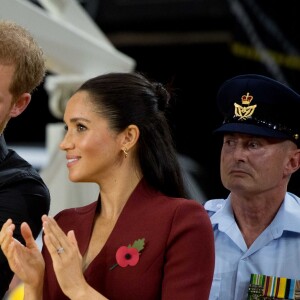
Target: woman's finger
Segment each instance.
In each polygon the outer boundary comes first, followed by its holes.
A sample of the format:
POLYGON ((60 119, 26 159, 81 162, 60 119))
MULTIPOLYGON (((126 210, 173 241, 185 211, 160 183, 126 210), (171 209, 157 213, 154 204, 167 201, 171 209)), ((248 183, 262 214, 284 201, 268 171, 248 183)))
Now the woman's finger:
POLYGON ((60 228, 52 217, 43 217, 44 235, 44 240, 50 254, 55 256, 60 255, 68 251, 69 243, 68 239, 66 235, 60 228))

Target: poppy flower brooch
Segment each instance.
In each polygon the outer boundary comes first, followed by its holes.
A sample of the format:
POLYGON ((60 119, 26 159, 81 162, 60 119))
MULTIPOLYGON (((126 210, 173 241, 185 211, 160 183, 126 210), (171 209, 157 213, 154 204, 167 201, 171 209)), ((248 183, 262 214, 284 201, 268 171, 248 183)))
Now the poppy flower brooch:
POLYGON ((140 253, 144 248, 145 242, 145 238, 140 238, 142 239, 135 240, 132 245, 130 244, 127 246, 123 246, 119 247, 115 255, 117 263, 113 265, 110 269, 111 270, 118 266, 123 267, 123 268, 128 266, 135 266, 138 262, 140 257, 140 253))

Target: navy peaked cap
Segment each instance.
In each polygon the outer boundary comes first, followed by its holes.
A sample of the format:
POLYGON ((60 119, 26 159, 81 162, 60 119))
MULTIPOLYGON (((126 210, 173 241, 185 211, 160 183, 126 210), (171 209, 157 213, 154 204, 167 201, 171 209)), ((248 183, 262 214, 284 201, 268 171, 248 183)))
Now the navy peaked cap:
POLYGON ((253 74, 246 74, 231 78, 223 83, 218 92, 217 97, 217 105, 224 118, 224 123, 214 131, 218 133, 235 132, 242 133, 273 138, 292 140, 300 148, 300 95, 287 86, 273 79, 261 75, 253 74))

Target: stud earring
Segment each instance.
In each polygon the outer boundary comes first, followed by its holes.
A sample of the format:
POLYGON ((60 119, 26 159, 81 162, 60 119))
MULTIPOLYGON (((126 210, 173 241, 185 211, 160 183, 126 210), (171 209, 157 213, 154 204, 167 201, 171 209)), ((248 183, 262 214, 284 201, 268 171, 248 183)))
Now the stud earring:
POLYGON ((127 158, 128 154, 128 149, 126 147, 123 149, 122 150, 124 154, 125 158, 127 158))

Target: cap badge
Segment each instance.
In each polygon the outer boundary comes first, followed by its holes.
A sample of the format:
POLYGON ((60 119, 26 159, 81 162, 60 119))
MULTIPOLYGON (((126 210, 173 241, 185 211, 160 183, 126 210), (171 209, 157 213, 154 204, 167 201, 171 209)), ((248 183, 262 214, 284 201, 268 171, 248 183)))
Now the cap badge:
POLYGON ((246 106, 242 106, 236 103, 234 103, 235 109, 235 116, 240 118, 237 120, 245 120, 251 117, 254 112, 254 111, 257 106, 258 105, 254 105, 250 106, 249 105, 253 99, 253 96, 249 94, 249 91, 247 94, 242 96, 241 99, 243 105, 248 105, 246 106))

